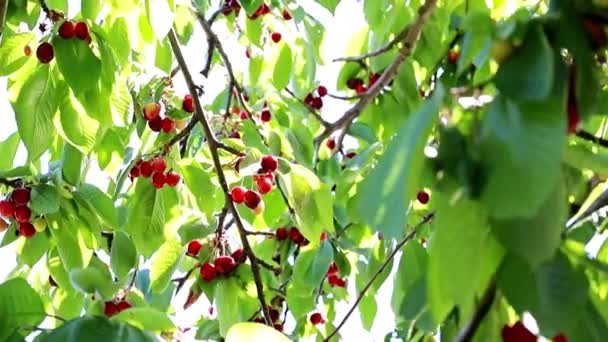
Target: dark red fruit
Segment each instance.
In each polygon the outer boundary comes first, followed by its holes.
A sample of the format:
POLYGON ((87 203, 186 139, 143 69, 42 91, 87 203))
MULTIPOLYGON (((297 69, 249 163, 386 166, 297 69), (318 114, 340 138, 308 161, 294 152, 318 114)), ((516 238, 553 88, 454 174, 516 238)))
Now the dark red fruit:
POLYGON ((370 87, 374 85, 377 82, 381 75, 377 73, 370 73, 368 77, 368 86, 370 87))
POLYGON ((323 102, 321 98, 320 97, 317 97, 313 98, 310 104, 313 108, 318 110, 322 109, 323 105, 323 102))
POLYGON ((366 89, 365 85, 361 84, 362 85, 358 85, 355 89, 356 93, 358 94, 362 94, 366 92, 367 91, 367 87, 366 89))
POLYGON ((30 238, 36 234, 36 232, 35 228, 32 223, 26 222, 21 222, 19 225, 19 234, 25 237, 26 238, 30 238))
POLYGON ((51 44, 47 42, 42 42, 38 47, 36 51, 37 58, 38 58, 41 63, 46 64, 50 62, 54 57, 54 52, 53 48, 51 44))
POLYGON ((311 106, 312 106, 312 103, 315 97, 311 94, 313 93, 308 93, 305 98, 304 101, 307 104, 311 106))
POLYGON ((567 337, 563 334, 558 334, 552 338, 552 342, 568 342, 568 341, 567 337))
POLYGON ((229 137, 232 138, 236 139, 240 139, 241 137, 240 133, 237 131, 233 131, 230 135, 229 137))
POLYGON ((28 222, 30 222, 29 221, 31 217, 31 213, 30 209, 26 206, 17 206, 15 210, 14 216, 16 221, 21 223, 28 222))
POLYGON ((280 313, 277 309, 271 308, 269 310, 270 317, 272 321, 273 322, 274 322, 278 321, 280 317, 280 313))
POLYGON ((454 51, 455 50, 450 50, 448 53, 448 62, 452 64, 455 64, 457 61, 459 56, 458 52, 454 51))
POLYGON ((315 325, 320 324, 325 322, 321 314, 317 312, 315 313, 313 313, 310 317, 310 322, 315 325))
POLYGON ((28 204, 30 200, 30 190, 26 188, 18 188, 13 191, 11 198, 12 200, 16 206, 28 204))
POLYGON ((331 138, 327 140, 326 144, 327 148, 330 148, 328 149, 332 150, 336 147, 336 143, 334 139, 332 138, 331 138))
POLYGON ((272 32, 271 37, 272 41, 275 43, 276 43, 280 42, 282 37, 281 33, 277 32, 272 32))
POLYGON ((292 19, 292 15, 290 13, 287 9, 284 9, 282 12, 282 16, 284 20, 290 20, 292 19))
POLYGON ((303 235, 300 232, 296 227, 291 227, 288 234, 290 239, 295 242, 298 243, 303 239, 304 239, 303 235))
POLYGON ((207 281, 211 281, 215 279, 216 275, 216 270, 214 265, 209 263, 204 263, 201 267, 200 273, 203 280, 207 281))
POLYGON ((75 27, 73 22, 69 20, 65 20, 61 25, 58 30, 58 32, 59 36, 65 39, 70 39, 74 37, 75 35, 75 27))
POLYGON ((257 208, 260 203, 261 203, 262 199, 259 193, 255 191, 249 190, 244 193, 244 202, 247 207, 253 210, 257 208))
POLYGON ((275 233, 277 240, 282 241, 286 239, 287 239, 288 235, 287 229, 283 227, 279 227, 275 233))
POLYGON ((244 256, 243 249, 239 248, 240 249, 236 249, 231 255, 235 262, 240 262, 244 261, 244 256))
POLYGON ((274 325, 274 329, 280 332, 283 332, 283 324, 277 324, 279 323, 275 324, 274 325))
POLYGON ((120 311, 118 305, 111 301, 104 303, 104 314, 108 317, 110 317, 116 314, 120 311))
POLYGON ((199 252, 202 247, 202 243, 200 241, 196 240, 193 240, 189 242, 187 248, 187 254, 193 256, 197 256, 199 252))
POLYGON ((15 210, 15 205, 10 201, 5 199, 5 200, 0 201, 0 214, 1 216, 9 218, 14 216, 15 210))
POLYGON ((271 120, 272 116, 270 110, 266 109, 261 112, 261 121, 264 122, 269 122, 271 120))
POLYGON ((151 176, 154 171, 151 162, 147 161, 143 161, 145 162, 142 162, 140 166, 139 165, 140 171, 142 176, 147 178, 151 176))
POLYGON ((317 93, 319 97, 323 97, 327 95, 328 92, 326 87, 321 85, 317 87, 317 93))
POLYGON ((162 118, 159 116, 156 117, 148 122, 148 125, 151 130, 155 132, 160 132, 162 129, 162 118))
POLYGON ((139 177, 141 175, 141 171, 139 166, 136 165, 132 167, 129 174, 131 179, 132 179, 139 177))
POLYGON ((329 275, 328 276, 328 282, 332 287, 335 286, 344 288, 346 287, 346 283, 345 280, 338 277, 337 274, 331 274, 329 275))
POLYGON ((323 231, 320 236, 320 241, 322 242, 326 240, 327 238, 327 233, 324 231, 323 231))
POLYGON ((261 167, 263 171, 264 172, 275 172, 278 167, 278 161, 274 156, 268 155, 264 156, 261 160, 261 167))
POLYGON ((520 320, 512 326, 505 325, 501 332, 502 338, 504 342, 537 342, 537 336, 535 335, 526 328, 520 320))
POLYGON ((244 120, 248 119, 248 115, 247 112, 243 111, 240 112, 240 117, 243 121, 244 120))
POLYGON ((346 158, 351 159, 355 157, 356 156, 356 152, 348 152, 345 156, 346 158))
POLYGON ((422 204, 426 204, 429 202, 430 196, 426 191, 425 191, 422 190, 417 193, 417 200, 422 204))
POLYGON ((339 270, 336 263, 334 262, 332 262, 329 267, 327 273, 329 275, 336 274, 340 271, 339 270))
POLYGON ((155 172, 152 176, 152 182, 153 186, 157 189, 161 189, 166 183, 166 178, 164 174, 160 172, 155 172))
POLYGON ((347 87, 350 89, 355 90, 357 87, 365 85, 362 79, 360 78, 352 78, 347 81, 347 87))
POLYGON ((242 204, 245 199, 245 194, 247 191, 247 189, 241 186, 237 186, 232 189, 230 194, 232 201, 238 204, 242 204))
POLYGON ((272 181, 268 178, 264 177, 257 180, 256 183, 258 191, 262 194, 266 194, 270 192, 271 191, 273 186, 272 181))
POLYGON ((215 259, 214 263, 217 273, 224 274, 230 273, 235 267, 236 266, 234 260, 231 256, 219 256, 215 259))
POLYGON ((167 164, 163 157, 156 157, 152 162, 152 167, 155 172, 163 173, 166 169, 167 168, 167 164))
POLYGON ((84 22, 79 22, 75 25, 75 29, 74 27, 76 37, 82 40, 87 40, 89 37, 89 32, 87 24, 84 22))
POLYGON ((181 179, 181 176, 177 173, 173 171, 171 171, 165 175, 165 178, 166 184, 170 186, 170 187, 174 187, 178 185, 181 179))
POLYGON ((574 134, 578 129, 580 122, 580 116, 578 110, 576 95, 575 74, 575 66, 570 66, 569 81, 567 102, 567 111, 568 119, 567 134, 574 134))
POLYGON ((163 132, 168 133, 172 132, 175 128, 175 122, 169 118, 163 118, 162 121, 161 128, 163 132))
POLYGON ((143 113, 145 120, 150 121, 157 118, 160 115, 161 107, 159 103, 150 102, 150 103, 145 104, 143 108, 143 113))
POLYGON ((193 97, 191 94, 186 94, 183 99, 182 108, 187 112, 192 113, 195 111, 193 97))
POLYGON ((119 302, 117 306, 119 311, 120 312, 131 308, 132 306, 131 304, 124 300, 120 302, 119 302))

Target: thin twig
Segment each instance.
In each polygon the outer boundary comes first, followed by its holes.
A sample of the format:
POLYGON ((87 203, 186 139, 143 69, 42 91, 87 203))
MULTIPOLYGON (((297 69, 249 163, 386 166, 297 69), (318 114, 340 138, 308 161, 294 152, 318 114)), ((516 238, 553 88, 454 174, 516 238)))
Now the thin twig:
POLYGON ((177 282, 176 291, 175 289, 175 294, 176 296, 184 285, 187 280, 193 272, 197 267, 193 267, 182 277, 173 279, 172 281, 177 282))
POLYGON ((280 181, 280 177, 277 177, 276 179, 277 187, 285 203, 288 208, 289 212, 292 216, 295 215, 295 211, 292 206, 291 206, 283 188, 281 185, 280 181))
POLYGON ((260 265, 261 266, 271 271, 276 274, 280 273, 280 268, 273 266, 261 259, 256 257, 260 265))
POLYGON ((489 312, 495 297, 497 289, 497 284, 495 279, 492 279, 488 287, 484 293, 471 320, 460 332, 455 340, 455 341, 460 342, 471 341, 480 325, 483 320, 489 312))
POLYGON ((598 137, 591 133, 583 130, 578 130, 580 131, 576 132, 576 136, 580 138, 585 140, 590 141, 603 147, 608 147, 608 140, 598 137))
MULTIPOLYGON (((250 260, 253 277, 256 286, 257 294, 264 316, 267 325, 272 326, 272 322, 263 292, 263 285, 260 274, 260 267, 257 259, 247 238, 244 226, 242 222, 238 211, 230 196, 230 192, 226 178, 223 171, 218 151, 219 145, 205 115, 198 97, 194 97, 195 110, 195 114, 203 126, 204 132, 208 142, 209 148, 220 185, 226 198, 226 203, 236 223, 244 250, 250 260)), ((173 28, 169 33, 169 40, 174 54, 182 70, 187 86, 191 93, 195 93, 195 84, 189 71, 174 30, 173 28)))
POLYGON ((434 212, 428 212, 423 218, 397 245, 378 269, 372 276, 368 282, 359 293, 357 298, 354 303, 338 325, 336 327, 323 341, 329 341, 331 337, 337 334, 339 330, 345 324, 347 320, 354 311, 366 293, 378 276, 382 273, 398 252, 405 244, 413 238, 420 227, 430 221, 434 216, 434 212))
POLYGON ((348 62, 357 62, 372 57, 374 57, 389 51, 396 45, 405 39, 408 34, 410 29, 415 25, 416 24, 408 25, 401 30, 393 40, 392 40, 384 46, 377 50, 358 56, 342 57, 334 59, 333 62, 345 61, 348 62))
POLYGON ((246 234, 249 235, 265 236, 274 237, 275 235, 275 234, 271 232, 261 231, 252 231, 246 230, 246 234))
POLYGON ((350 96, 342 96, 328 93, 327 96, 331 97, 332 98, 347 101, 353 100, 357 100, 361 98, 363 96, 359 94, 358 94, 350 96))

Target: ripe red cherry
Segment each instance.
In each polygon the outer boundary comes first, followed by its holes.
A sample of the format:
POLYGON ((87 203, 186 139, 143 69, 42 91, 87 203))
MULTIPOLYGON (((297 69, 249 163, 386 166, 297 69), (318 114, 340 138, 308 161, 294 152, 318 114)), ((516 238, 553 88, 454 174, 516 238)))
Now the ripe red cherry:
POLYGON ((132 307, 132 305, 126 301, 124 300, 120 302, 119 302, 117 306, 119 312, 126 310, 132 307))
POLYGON ((232 189, 230 194, 232 201, 238 204, 242 204, 245 199, 245 194, 247 191, 247 189, 241 186, 237 186, 232 189))
POLYGON ((255 191, 249 190, 244 193, 244 202, 247 207, 253 210, 255 210, 260 204, 262 200, 260 194, 255 191))
POLYGON ((177 173, 173 171, 168 172, 165 177, 166 184, 170 186, 170 187, 174 187, 178 185, 181 179, 181 176, 177 173))
POLYGON ((552 342, 568 342, 568 341, 567 337, 563 334, 558 334, 552 338, 552 342))
POLYGON ((261 112, 261 121, 264 122, 269 122, 271 120, 272 116, 271 112, 267 109, 266 109, 261 112))
POLYGON ((348 152, 345 156, 346 158, 351 159, 355 157, 356 156, 356 152, 348 152))
POLYGON ((315 313, 313 313, 310 317, 310 322, 315 325, 320 324, 325 322, 321 314, 317 312, 315 313))
POLYGON ((240 133, 237 131, 233 131, 230 135, 229 137, 232 138, 236 139, 240 139, 241 137, 240 133))
POLYGON ((193 240, 189 242, 187 248, 187 254, 193 256, 197 256, 199 252, 202 247, 202 243, 200 241, 196 240, 193 240))
POLYGON ((75 27, 73 22, 69 20, 67 20, 63 22, 59 28, 58 32, 59 36, 65 39, 70 39, 74 37, 75 35, 75 27))
POLYGON ((535 335, 526 328, 520 320, 512 326, 505 325, 502 330, 501 333, 504 342, 537 342, 537 336, 535 335))
POLYGON ((354 90, 358 87, 364 85, 364 83, 362 79, 360 78, 352 78, 347 81, 347 87, 350 89, 354 90))
POLYGON ((288 20, 287 21, 292 19, 292 15, 290 13, 287 9, 284 9, 282 12, 282 16, 284 20, 288 20))
POLYGON ((0 201, 0 214, 1 216, 9 218, 14 216, 15 209, 15 205, 10 201, 5 199, 5 200, 0 201))
POLYGON ((295 242, 297 243, 303 239, 304 238, 300 232, 296 227, 291 227, 288 234, 290 239, 295 242))
POLYGON ((273 32, 271 35, 271 38, 274 43, 276 43, 280 42, 282 37, 281 33, 277 32, 273 32))
POLYGON ((344 288, 346 287, 346 282, 342 279, 337 276, 337 274, 329 274, 328 277, 328 282, 332 287, 335 286, 341 287, 344 288))
POLYGON ((274 322, 278 321, 280 317, 280 313, 277 309, 271 308, 269 308, 269 312, 272 322, 274 322))
POLYGON ((108 317, 110 317, 116 314, 120 311, 118 305, 111 301, 104 303, 104 314, 108 317))
POLYGON ((273 325, 274 329, 280 332, 283 332, 283 324, 277 324, 279 323, 273 325))
POLYGON ((336 263, 334 262, 332 262, 329 267, 327 273, 329 275, 333 274, 337 274, 339 271, 339 270, 336 263))
POLYGON ((422 204, 426 204, 429 202, 430 196, 426 191, 425 191, 422 190, 417 193, 417 200, 422 204))
POLYGON ((27 222, 21 222, 19 225, 19 233, 26 238, 30 238, 35 235, 36 231, 35 227, 31 223, 27 222))
POLYGON ((159 103, 157 103, 151 102, 144 105, 143 109, 143 113, 144 117, 147 121, 150 121, 158 117, 160 114, 161 107, 159 103))
POLYGON ((168 133, 172 132, 175 128, 175 122, 169 118, 163 118, 162 121, 161 128, 163 132, 168 133))
POLYGON ((11 196, 12 201, 14 202, 16 206, 28 204, 30 200, 30 190, 26 188, 18 188, 13 191, 13 192, 11 196))
POLYGON ((151 130, 155 132, 160 132, 162 129, 162 118, 159 116, 156 117, 148 122, 148 125, 151 130))
POLYGON ((186 94, 183 99, 182 108, 187 112, 192 113, 195 111, 193 97, 191 94, 186 94))
POLYGON ((264 177, 257 180, 256 183, 258 191, 262 194, 266 194, 270 192, 271 191, 273 186, 272 181, 268 178, 264 177))
POLYGON ((54 57, 54 52, 53 48, 51 44, 47 42, 42 42, 38 47, 36 51, 37 58, 38 58, 41 63, 46 64, 50 62, 54 57))
POLYGON ((139 166, 136 165, 132 167, 129 174, 130 178, 133 179, 139 177, 141 175, 141 171, 139 166))
POLYGON ((247 112, 243 111, 240 112, 240 117, 243 121, 244 120, 248 119, 248 115, 247 112))
POLYGON ((370 87, 374 85, 377 82, 381 75, 377 73, 370 73, 368 77, 368 86, 370 87))
POLYGON ((323 97, 327 95, 328 92, 326 87, 322 85, 320 85, 317 89, 317 93, 319 97, 323 97))
POLYGON ((216 271, 221 274, 226 274, 231 272, 235 268, 235 264, 234 259, 230 256, 219 256, 215 259, 214 263, 216 271))
POLYGON ((315 97, 314 97, 312 93, 308 93, 304 99, 304 102, 309 105, 312 106, 312 103, 315 97))
POLYGON ((287 239, 288 235, 287 229, 283 227, 279 227, 275 233, 277 240, 282 241, 286 239, 287 239))
POLYGON ((264 156, 261 160, 261 167, 264 173, 265 172, 275 172, 278 167, 278 161, 274 156, 268 155, 264 156))
POLYGON ((336 143, 334 139, 332 138, 331 138, 327 140, 326 144, 327 148, 330 148, 328 149, 332 150, 336 147, 336 143))
POLYGON ((154 171, 151 162, 147 161, 145 161, 141 163, 139 167, 142 176, 147 178, 151 176, 154 171))
POLYGON ((366 92, 367 91, 367 87, 366 89, 365 85, 358 85, 355 89, 356 93, 358 94, 362 94, 366 92))
POLYGON ((152 167, 155 172, 163 173, 166 169, 167 168, 167 164, 163 157, 156 157, 152 162, 152 167))
POLYGON ((240 249, 236 249, 231 255, 235 262, 240 262, 244 261, 244 258, 243 249, 239 248, 240 249))
POLYGON ((75 25, 75 29, 74 27, 76 37, 82 40, 87 40, 89 37, 89 32, 87 24, 84 22, 79 22, 75 25))
POLYGON ((160 172, 155 172, 152 176, 152 182, 153 186, 157 189, 161 189, 166 183, 166 178, 164 174, 160 172))
POLYGON ((317 97, 313 98, 310 105, 314 108, 318 110, 322 109, 323 105, 323 102, 321 98, 320 97, 317 97))
POLYGON ((448 59, 449 63, 454 64, 457 62, 459 56, 458 52, 454 51, 455 50, 450 50, 448 53, 448 59))
POLYGON ((14 216, 16 221, 21 223, 25 222, 29 222, 29 221, 31 217, 31 213, 30 209, 26 206, 17 206, 15 210, 14 216))
POLYGON ((201 267, 200 273, 203 280, 208 282, 214 280, 216 276, 216 270, 214 265, 209 263, 204 263, 201 267))

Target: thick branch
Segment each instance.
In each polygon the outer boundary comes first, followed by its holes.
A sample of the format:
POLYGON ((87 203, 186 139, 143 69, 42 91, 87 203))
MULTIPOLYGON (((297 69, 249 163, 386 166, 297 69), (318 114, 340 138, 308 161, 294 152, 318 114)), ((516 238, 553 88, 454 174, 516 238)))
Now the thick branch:
POLYGON ((417 41, 424 26, 429 19, 438 0, 427 0, 424 5, 419 8, 417 20, 407 29, 407 33, 402 40, 403 44, 398 54, 390 65, 385 70, 375 84, 366 91, 355 105, 351 108, 339 119, 324 130, 320 135, 315 138, 315 145, 318 146, 321 141, 328 137, 335 131, 339 129, 346 129, 352 122, 356 118, 362 113, 365 108, 396 75, 401 65, 411 53, 417 41))
POLYGON ((585 140, 590 141, 599 145, 603 147, 608 147, 608 140, 598 137, 591 133, 583 130, 581 130, 576 133, 576 136, 585 140))
POLYGON ((388 265, 393 259, 399 250, 409 241, 414 237, 418 229, 423 225, 430 221, 434 216, 434 212, 430 212, 423 217, 423 218, 397 245, 394 250, 390 253, 384 262, 372 276, 368 282, 363 288, 360 292, 357 298, 352 306, 346 314, 341 321, 336 327, 323 341, 328 341, 335 335, 336 335, 356 308, 366 293, 373 283, 377 278, 385 269, 388 265))
POLYGON ((1 37, 3 33, 6 20, 6 15, 8 7, 8 4, 9 0, 0 0, 0 37, 1 37))
POLYGON ((386 45, 379 49, 362 55, 356 56, 345 57, 337 58, 332 61, 336 62, 342 61, 351 62, 356 62, 361 61, 367 58, 377 56, 384 53, 389 51, 396 45, 405 39, 410 29, 410 25, 408 25, 400 31, 395 38, 388 43, 386 45))
POLYGON ((471 320, 460 332, 458 336, 455 341, 460 342, 471 341, 480 325, 483 320, 490 310, 496 294, 497 287, 496 280, 492 279, 488 287, 483 295, 475 312, 471 320))
MULTIPOLYGON (((217 175, 218 180, 226 198, 226 203, 230 212, 236 223, 244 250, 249 258, 259 301, 267 324, 272 326, 272 322, 264 296, 263 289, 263 285, 260 274, 260 267, 247 238, 246 232, 238 211, 230 196, 228 185, 221 164, 218 151, 219 145, 203 111, 200 101, 198 97, 193 97, 195 106, 195 115, 202 124, 217 175)), ((169 33, 169 40, 174 54, 180 66, 189 90, 193 94, 195 94, 195 85, 181 50, 173 28, 169 33)))

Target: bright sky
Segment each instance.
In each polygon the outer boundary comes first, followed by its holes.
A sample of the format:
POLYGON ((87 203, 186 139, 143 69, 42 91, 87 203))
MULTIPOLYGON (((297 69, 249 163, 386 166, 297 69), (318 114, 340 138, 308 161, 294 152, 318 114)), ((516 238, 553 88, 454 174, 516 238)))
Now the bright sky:
MULTIPOLYGON (((341 64, 331 63, 332 58, 342 56, 350 36, 365 24, 360 2, 353 0, 343 0, 338 7, 334 17, 325 9, 309 1, 298 1, 306 10, 323 23, 326 29, 326 35, 322 49, 327 65, 319 66, 317 70, 318 81, 327 86, 330 93, 336 93, 335 86, 341 64)), ((377 296, 378 302, 378 314, 371 332, 364 331, 357 310, 341 330, 346 340, 381 341, 388 332, 392 331, 394 324, 394 316, 390 307, 390 300, 392 292, 392 276, 381 288, 377 296)), ((195 36, 184 50, 191 71, 201 70, 204 62, 204 53, 207 49, 204 34, 198 25, 195 25, 195 36)), ((0 141, 16 131, 14 115, 5 92, 7 79, 0 77, 0 119, 4 120, 0 128, 0 141)), ((244 47, 239 45, 235 39, 229 39, 226 34, 225 25, 220 23, 213 27, 219 35, 228 38, 222 40, 236 69, 246 73, 247 63, 244 54, 244 47)), ((209 304, 202 296, 199 301, 186 311, 179 309, 174 322, 180 327, 192 326, 203 315, 207 315, 209 304)), ((204 80, 200 74, 195 74, 201 78, 194 80, 205 85, 206 94, 203 98, 203 103, 210 103, 225 85, 225 75, 222 68, 215 68, 208 81, 204 80)), ((16 266, 15 243, 7 247, 0 248, 0 283, 16 266)), ((347 109, 348 105, 340 100, 326 98, 322 114, 328 121, 333 121, 347 109)), ((107 183, 107 177, 94 164, 87 176, 87 181, 103 189, 107 183)), ((298 34, 292 20, 280 29, 284 37, 298 34)), ((181 308, 186 299, 187 289, 184 289, 174 300, 174 308, 181 308)), ((22 165, 26 159, 25 148, 21 144, 14 165, 22 165)), ((178 93, 186 93, 186 88, 181 75, 176 78, 175 82, 178 93)), ((349 308, 351 304, 342 304, 337 307, 337 320, 341 319, 349 308)), ((70 0, 70 17, 78 13, 79 1, 70 0)), ((352 302, 356 297, 354 281, 350 281, 348 290, 352 302)), ((294 322, 287 322, 285 330, 290 331, 294 322)), ((45 266, 43 260, 36 265, 45 266)), ((42 160, 43 168, 48 161, 42 160)))

